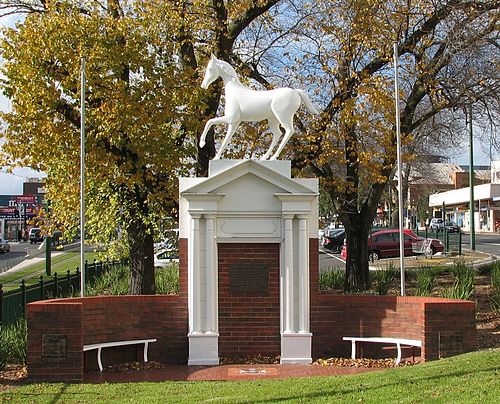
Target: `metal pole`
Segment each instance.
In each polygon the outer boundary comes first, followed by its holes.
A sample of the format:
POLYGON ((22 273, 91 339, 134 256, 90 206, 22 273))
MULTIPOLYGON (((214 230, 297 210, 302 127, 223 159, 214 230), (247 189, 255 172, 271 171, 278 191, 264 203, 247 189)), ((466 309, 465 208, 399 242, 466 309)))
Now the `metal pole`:
POLYGON ((398 71, 398 45, 396 41, 394 44, 394 66, 395 88, 396 125, 397 145, 397 161, 398 189, 398 201, 399 225, 400 257, 401 292, 401 296, 405 296, 405 280, 404 257, 404 243, 403 220, 403 201, 402 170, 401 142, 400 123, 399 94, 398 71))
POLYGON ((470 199, 469 211, 470 217, 470 250, 475 250, 475 223, 474 212, 475 208, 474 195, 474 175, 473 152, 473 141, 472 118, 472 103, 470 103, 469 106, 467 119, 469 135, 469 177, 470 199))
POLYGON ((81 57, 81 100, 80 143, 80 245, 80 257, 81 279, 81 287, 80 292, 82 298, 85 294, 85 225, 85 201, 84 203, 85 177, 84 165, 85 163, 85 79, 85 58, 81 57))
POLYGON ((17 236, 18 242, 21 242, 22 230, 22 204, 20 203, 18 204, 19 222, 18 238, 17 236))

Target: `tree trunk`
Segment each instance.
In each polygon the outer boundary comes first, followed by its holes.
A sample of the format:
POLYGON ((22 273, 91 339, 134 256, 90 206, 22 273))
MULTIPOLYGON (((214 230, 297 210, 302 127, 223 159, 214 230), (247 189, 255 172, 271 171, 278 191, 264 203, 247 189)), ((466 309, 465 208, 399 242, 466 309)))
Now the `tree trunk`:
POLYGON ((373 219, 366 218, 360 213, 354 215, 352 214, 346 215, 341 214, 341 219, 344 224, 346 231, 346 245, 347 249, 346 268, 346 275, 344 285, 345 291, 359 291, 366 290, 370 287, 369 274, 368 249, 368 238, 370 226, 366 225, 373 219))
POLYGON ((131 276, 129 286, 129 294, 135 295, 146 294, 155 294, 154 261, 153 238, 147 231, 147 226, 138 220, 131 223, 127 230, 128 239, 130 251, 130 272, 131 276))

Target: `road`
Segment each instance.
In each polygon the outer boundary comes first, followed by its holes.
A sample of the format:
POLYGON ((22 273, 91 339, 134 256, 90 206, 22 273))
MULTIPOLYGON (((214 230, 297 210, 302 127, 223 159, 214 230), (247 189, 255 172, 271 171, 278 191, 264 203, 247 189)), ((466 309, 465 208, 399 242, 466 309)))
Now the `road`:
MULTIPOLYGON (((484 252, 495 256, 500 257, 500 234, 476 234, 476 251, 484 252)), ((341 269, 345 269, 345 262, 338 253, 325 252, 320 249, 319 259, 320 263, 319 266, 321 272, 329 268, 333 268, 337 267, 341 269)), ((462 240, 462 248, 469 249, 469 235, 464 233, 462 240)))
MULTIPOLYGON (((476 234, 476 250, 494 255, 500 258, 500 234, 476 234)), ((11 252, 6 254, 0 254, 0 269, 2 266, 2 261, 13 260, 19 260, 26 255, 26 250, 30 247, 36 247, 28 242, 23 242, 19 243, 10 243, 11 247, 11 252)), ((345 262, 340 258, 340 254, 336 253, 324 252, 320 250, 319 258, 320 262, 320 269, 324 270, 328 268, 333 268, 338 267, 344 270, 345 266, 345 262)), ((462 244, 463 248, 468 249, 469 247, 469 235, 465 234, 463 236, 462 244)), ((41 244, 37 244, 38 247, 41 244)))

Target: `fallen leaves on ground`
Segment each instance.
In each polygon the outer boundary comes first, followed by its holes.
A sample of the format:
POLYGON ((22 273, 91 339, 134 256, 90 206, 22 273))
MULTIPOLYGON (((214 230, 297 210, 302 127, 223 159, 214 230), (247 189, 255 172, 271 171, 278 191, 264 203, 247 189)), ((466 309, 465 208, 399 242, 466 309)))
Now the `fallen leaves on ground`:
POLYGON ((145 362, 141 362, 136 361, 132 362, 128 362, 107 366, 104 369, 104 371, 114 373, 119 373, 132 372, 141 370, 160 369, 165 367, 165 365, 159 362, 153 361, 145 362))
POLYGON ((357 359, 337 358, 331 357, 333 358, 322 359, 318 359, 312 363, 315 365, 328 366, 355 367, 374 368, 392 368, 397 367, 412 366, 419 363, 418 361, 403 361, 396 365, 395 360, 391 358, 381 359, 371 359, 363 358, 357 359))

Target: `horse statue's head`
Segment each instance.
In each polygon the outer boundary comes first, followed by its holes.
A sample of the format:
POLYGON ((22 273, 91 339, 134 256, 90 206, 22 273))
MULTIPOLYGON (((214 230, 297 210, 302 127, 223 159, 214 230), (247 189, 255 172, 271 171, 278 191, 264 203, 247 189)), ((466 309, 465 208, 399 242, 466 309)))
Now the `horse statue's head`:
POLYGON ((207 89, 209 85, 215 81, 218 77, 222 77, 224 79, 229 78, 232 80, 238 80, 236 72, 228 63, 222 60, 217 59, 213 54, 207 65, 203 81, 201 85, 202 89, 207 89))

